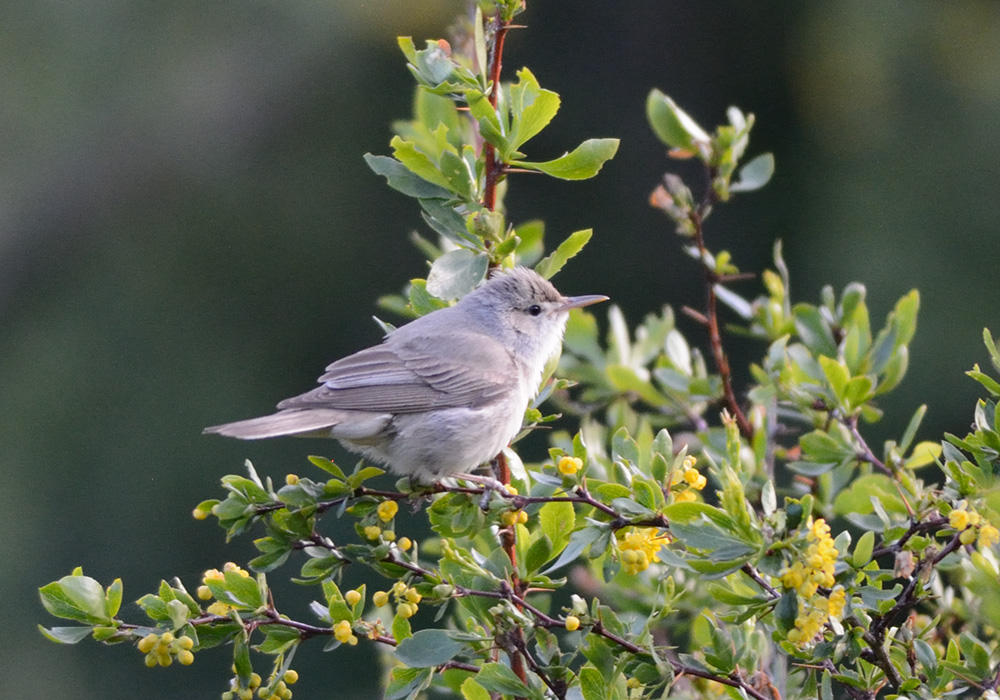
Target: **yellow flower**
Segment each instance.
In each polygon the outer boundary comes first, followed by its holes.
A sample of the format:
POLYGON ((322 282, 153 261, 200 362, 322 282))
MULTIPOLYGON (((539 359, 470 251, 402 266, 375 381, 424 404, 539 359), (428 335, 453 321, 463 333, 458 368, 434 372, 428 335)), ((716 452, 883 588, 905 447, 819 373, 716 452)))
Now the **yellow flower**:
POLYGON ((830 593, 828 605, 828 613, 831 618, 840 618, 843 612, 846 601, 846 590, 841 586, 836 586, 830 593))
POLYGON ((285 481, 287 485, 294 485, 298 483, 299 479, 298 475, 291 473, 286 474, 285 481))
POLYGON ((388 603, 388 593, 384 591, 379 591, 374 594, 372 600, 373 604, 377 607, 382 607, 388 603))
POLYGON ((388 522, 392 520, 397 513, 399 508, 398 504, 394 501, 389 500, 383 502, 378 506, 377 511, 378 517, 384 522, 388 522))
POLYGON ((969 511, 963 509, 953 509, 949 515, 949 523, 951 527, 957 530, 964 530, 970 523, 969 511))
POLYGON ((346 602, 350 605, 356 605, 360 601, 362 596, 358 590, 350 590, 345 594, 345 598, 346 602))
POLYGON ((978 542, 981 548, 988 548, 1000 542, 1000 530, 999 530, 988 522, 979 528, 979 537, 978 542))
POLYGON ((830 527, 823 518, 807 521, 806 540, 809 544, 803 556, 780 571, 779 576, 782 585, 787 589, 797 591, 799 598, 799 613, 795 622, 795 628, 789 631, 787 639, 800 647, 810 644, 821 632, 823 627, 831 617, 838 618, 843 612, 846 602, 846 593, 843 587, 835 586, 827 598, 819 594, 820 585, 829 589, 835 585, 834 568, 839 554, 830 535, 830 527))
POLYGON ((203 582, 207 582, 211 580, 220 581, 224 580, 224 574, 216 569, 206 570, 203 574, 203 582))
POLYGON ((366 538, 370 540, 377 540, 380 536, 382 531, 380 527, 376 525, 372 525, 364 527, 363 531, 366 538))
POLYGON ((249 577, 249 572, 243 569, 236 564, 232 562, 225 562, 223 569, 224 572, 234 572, 239 574, 244 577, 249 577))
POLYGON ((155 633, 150 633, 141 639, 138 644, 138 650, 143 653, 149 653, 154 647, 159 640, 159 636, 155 633))
POLYGON ((347 620, 342 620, 334 625, 334 635, 337 640, 342 643, 348 643, 351 636, 353 636, 351 623, 347 620))
POLYGON ((657 555, 668 536, 660 534, 657 528, 633 528, 626 533, 619 531, 618 536, 618 548, 620 552, 620 559, 623 567, 628 574, 635 574, 647 569, 651 563, 660 561, 657 555))
POLYGON ((578 617, 571 615, 566 617, 565 622, 565 627, 567 631, 574 631, 580 628, 580 621, 578 617))
POLYGON ((206 610, 208 613, 222 617, 227 616, 232 608, 233 607, 219 601, 216 601, 207 607, 206 610))
POLYGON ((197 588, 196 593, 197 597, 202 600, 206 601, 211 599, 213 595, 210 588, 206 585, 202 585, 197 588))
POLYGON ((520 518, 523 511, 519 510, 514 510, 510 511, 506 511, 501 514, 501 521, 505 526, 510 527, 520 522, 520 518))
POLYGON ((397 545, 401 551, 408 551, 412 546, 412 541, 407 537, 401 537, 397 543, 397 545))
POLYGON ((696 495, 691 491, 687 490, 685 491, 675 492, 673 495, 674 502, 680 503, 687 502, 691 502, 696 500, 696 495))
POLYGON ((574 475, 582 468, 583 464, 582 460, 579 458, 568 456, 562 456, 558 462, 557 467, 558 471, 562 474, 568 476, 574 475))

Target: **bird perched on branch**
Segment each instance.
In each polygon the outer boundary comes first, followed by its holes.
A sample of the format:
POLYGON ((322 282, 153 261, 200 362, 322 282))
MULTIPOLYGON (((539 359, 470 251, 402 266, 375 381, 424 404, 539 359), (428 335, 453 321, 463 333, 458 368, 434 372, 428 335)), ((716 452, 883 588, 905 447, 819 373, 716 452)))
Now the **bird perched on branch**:
POLYGON ((548 281, 531 269, 519 267, 497 273, 453 306, 437 310, 390 332, 382 343, 333 362, 319 378, 320 387, 280 402, 275 414, 206 428, 204 432, 249 440, 282 436, 333 437, 347 448, 414 480, 426 482, 467 473, 500 453, 520 430, 526 405, 537 394, 546 362, 560 350, 569 310, 607 300, 599 295, 565 297, 548 281))

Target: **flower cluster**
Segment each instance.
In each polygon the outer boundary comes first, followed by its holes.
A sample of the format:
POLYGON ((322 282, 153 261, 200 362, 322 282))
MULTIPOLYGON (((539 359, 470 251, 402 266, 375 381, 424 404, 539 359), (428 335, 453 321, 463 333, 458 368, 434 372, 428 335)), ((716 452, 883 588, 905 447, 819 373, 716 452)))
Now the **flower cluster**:
POLYGON ((255 692, 260 700, 291 700, 293 693, 288 687, 298 681, 298 673, 290 668, 271 688, 271 683, 263 686, 261 677, 256 672, 252 673, 247 688, 240 688, 238 678, 233 678, 230 682, 230 689, 221 695, 222 700, 251 700, 255 692))
POLYGON ((170 631, 162 634, 151 633, 142 638, 137 645, 140 652, 146 654, 145 661, 147 667, 159 666, 164 667, 171 665, 174 658, 182 665, 190 665, 194 660, 194 656, 191 650, 194 646, 194 639, 186 636, 176 637, 170 631))
POLYGON ((962 544, 969 545, 978 541, 979 547, 988 548, 1000 542, 1000 531, 987 520, 974 510, 970 511, 965 507, 952 509, 949 515, 949 525, 961 533, 959 537, 962 544))
MULTIPOLYGON (((375 510, 376 519, 374 523, 362 527, 361 532, 366 539, 373 541, 381 540, 387 542, 394 542, 396 539, 396 533, 391 529, 384 529, 383 525, 387 525, 392 522, 399 510, 399 506, 397 502, 393 500, 387 500, 380 503, 375 510)), ((407 545, 404 550, 409 548, 407 545)))
POLYGON ((830 535, 830 527, 823 518, 814 519, 810 518, 807 522, 806 540, 808 544, 804 556, 780 572, 781 583, 787 590, 795 590, 799 598, 799 609, 794 628, 788 632, 788 640, 801 646, 810 643, 820 632, 823 625, 832 618, 838 618, 842 615, 846 599, 846 591, 840 586, 835 587, 834 569, 839 554, 830 535), (832 589, 828 596, 822 595, 819 591, 820 586, 832 589))
POLYGON ((334 635, 337 641, 353 646, 358 643, 358 638, 353 632, 351 620, 345 620, 338 621, 334 626, 334 635))
POLYGON ((662 533, 655 527, 640 528, 632 527, 620 531, 616 534, 620 560, 626 573, 633 575, 646 570, 652 562, 660 562, 658 554, 663 545, 668 539, 667 535, 662 533))
POLYGON ((379 591, 374 594, 372 598, 373 603, 378 607, 382 607, 388 604, 390 592, 392 594, 396 605, 396 613, 403 618, 410 618, 418 612, 418 603, 422 600, 422 596, 415 588, 409 587, 402 581, 397 581, 389 591, 379 591))
POLYGON ((684 458, 680 467, 671 473, 669 483, 669 489, 673 497, 674 502, 687 502, 696 500, 696 492, 704 489, 707 484, 707 478, 696 468, 697 460, 693 455, 689 455, 684 458))
MULTIPOLYGON (((202 581, 202 585, 198 587, 196 593, 199 599, 207 601, 212 599, 213 594, 208 584, 210 581, 223 582, 226 572, 234 572, 244 577, 250 577, 249 572, 243 569, 233 562, 226 562, 223 567, 223 570, 213 569, 206 570, 203 575, 202 581)), ((217 600, 206 608, 208 613, 223 616, 228 615, 233 606, 217 600)))

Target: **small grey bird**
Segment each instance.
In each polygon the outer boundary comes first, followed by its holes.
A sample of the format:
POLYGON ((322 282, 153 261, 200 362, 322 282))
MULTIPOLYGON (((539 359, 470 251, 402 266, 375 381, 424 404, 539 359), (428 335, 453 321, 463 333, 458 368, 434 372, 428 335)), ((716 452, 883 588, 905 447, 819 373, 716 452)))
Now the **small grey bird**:
POLYGON ((338 439, 344 446, 417 481, 432 482, 443 477, 465 474, 497 455, 520 430, 527 403, 537 394, 546 362, 560 350, 569 310, 607 300, 599 295, 563 297, 552 284, 531 269, 519 267, 496 274, 456 304, 433 312, 390 332, 382 343, 333 362, 319 379, 320 387, 279 403, 275 414, 207 428, 203 431, 247 440, 284 436, 332 437, 338 439))

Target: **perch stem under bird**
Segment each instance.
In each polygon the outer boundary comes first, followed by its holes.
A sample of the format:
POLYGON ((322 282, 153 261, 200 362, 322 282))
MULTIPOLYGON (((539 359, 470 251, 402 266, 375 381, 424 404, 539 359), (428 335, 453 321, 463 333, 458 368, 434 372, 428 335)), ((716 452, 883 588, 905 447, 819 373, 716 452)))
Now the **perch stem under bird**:
MULTIPOLYGON (((332 437, 347 448, 416 481, 431 482, 450 476, 464 476, 502 451, 520 430, 525 409, 538 392, 546 362, 560 350, 569 310, 607 300, 599 295, 565 297, 551 283, 529 268, 518 267, 497 273, 453 306, 432 312, 389 333, 381 344, 360 351, 329 364, 316 389, 280 402, 277 413, 207 428, 203 432, 250 440, 283 436, 332 437)), ((473 476, 474 481, 493 481, 473 476)))

